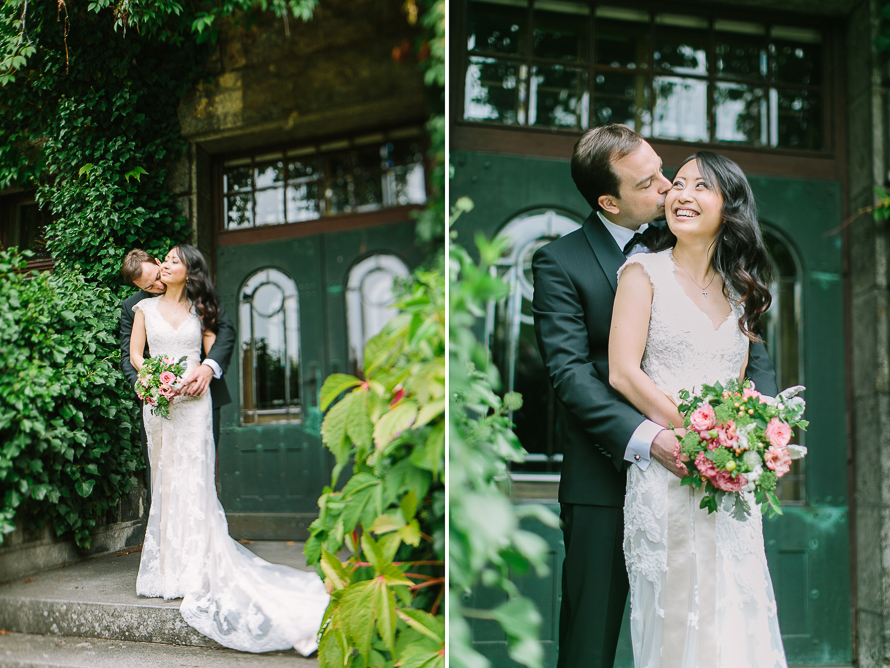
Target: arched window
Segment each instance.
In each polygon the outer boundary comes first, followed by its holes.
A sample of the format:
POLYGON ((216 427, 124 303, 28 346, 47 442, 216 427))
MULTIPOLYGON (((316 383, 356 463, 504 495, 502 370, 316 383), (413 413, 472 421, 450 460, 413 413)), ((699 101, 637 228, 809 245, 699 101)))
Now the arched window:
POLYGON ((277 269, 263 269, 250 276, 241 291, 239 301, 240 308, 242 424, 300 421, 302 412, 300 372, 299 304, 296 283, 289 277, 277 269))
POLYGON ((369 339, 379 333, 387 322, 395 315, 393 287, 396 278, 409 276, 410 272, 404 262, 396 256, 388 254, 375 254, 359 262, 351 269, 347 281, 346 301, 350 367, 355 375, 361 375, 364 349, 369 339))
POLYGON ((517 436, 528 453, 525 464, 513 466, 513 480, 557 481, 563 457, 562 442, 565 421, 564 410, 552 390, 537 344, 531 307, 533 294, 532 257, 538 248, 580 227, 580 222, 554 210, 538 210, 515 218, 502 229, 498 236, 509 240, 503 255, 490 270, 512 288, 508 296, 489 305, 486 322, 486 334, 493 360, 500 371, 503 391, 517 391, 523 395, 523 408, 511 415, 517 436))
MULTIPOLYGON (((763 336, 776 370, 779 390, 799 384, 804 385, 802 354, 801 265, 792 247, 777 234, 765 229, 764 240, 773 262, 773 281, 770 286, 772 301, 771 307, 762 318, 763 336)), ((790 472, 781 478, 778 491, 783 503, 805 503, 805 475, 806 459, 794 460, 790 472)), ((796 428, 791 442, 805 445, 805 433, 796 428)))

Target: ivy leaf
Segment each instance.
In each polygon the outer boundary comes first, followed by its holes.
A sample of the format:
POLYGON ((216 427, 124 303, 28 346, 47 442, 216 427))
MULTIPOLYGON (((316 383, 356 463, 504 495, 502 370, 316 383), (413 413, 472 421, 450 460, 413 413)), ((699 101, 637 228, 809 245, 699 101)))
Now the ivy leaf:
POLYGON ((412 401, 407 401, 398 405, 380 418, 374 428, 374 442, 377 447, 381 448, 386 445, 414 423, 418 410, 416 402, 412 401))
POLYGON ((353 376, 345 374, 331 374, 325 381, 321 389, 319 397, 319 407, 322 411, 326 411, 331 403, 342 393, 352 388, 362 384, 361 380, 353 376))
POLYGON ((326 581, 331 582, 334 590, 344 589, 349 586, 351 582, 351 578, 349 574, 335 555, 327 551, 323 551, 321 558, 321 567, 325 575, 326 581))
POLYGON ((95 480, 90 479, 86 480, 80 480, 75 483, 75 488, 79 495, 83 497, 87 497, 91 494, 95 484, 95 480))

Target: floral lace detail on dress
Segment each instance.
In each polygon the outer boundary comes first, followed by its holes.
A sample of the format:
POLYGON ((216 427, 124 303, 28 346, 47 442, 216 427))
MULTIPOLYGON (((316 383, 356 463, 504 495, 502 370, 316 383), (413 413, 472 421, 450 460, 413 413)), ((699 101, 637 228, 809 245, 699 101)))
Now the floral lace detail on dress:
MULTIPOLYGON (((200 397, 176 397, 170 409, 170 421, 152 415, 147 406, 143 409, 152 473, 152 500, 137 581, 137 593, 148 597, 183 598, 180 611, 187 624, 226 647, 254 653, 295 648, 306 656, 317 648, 317 635, 329 597, 320 578, 316 574, 265 562, 229 537, 226 516, 216 494, 211 394, 200 397)), ((190 369, 200 363, 202 335, 200 320, 194 312, 176 329, 158 312, 158 298, 141 300, 135 307, 144 312, 147 341, 151 355, 164 355, 176 359, 186 355, 190 369)))
MULTIPOLYGON (((721 506, 712 516, 698 507, 699 498, 688 486, 677 495, 679 480, 653 459, 646 470, 630 465, 626 492, 624 549, 631 590, 631 633, 636 666, 662 667, 662 643, 666 611, 665 600, 668 570, 669 516, 679 517, 693 538, 689 554, 681 555, 692 561, 687 610, 680 612, 686 631, 685 648, 681 668, 697 668, 703 664, 717 668, 786 668, 773 591, 764 552, 761 514, 751 498, 752 513, 745 521, 738 521, 728 507, 721 506), (716 588, 716 603, 713 609, 700 609, 700 583, 707 577, 716 588), (716 629, 717 657, 697 656, 698 648, 704 644, 703 629, 716 629), (696 532, 713 532, 717 546, 708 554, 697 545, 696 532), (682 508, 672 508, 668 502, 683 497, 682 508), (738 632, 743 629, 747 634, 742 641, 738 632)), ((678 282, 671 250, 653 254, 635 254, 619 269, 618 276, 631 264, 639 265, 652 283, 653 297, 647 341, 640 366, 660 390, 676 399, 679 391, 737 378, 745 361, 749 343, 737 324, 743 308, 734 305, 726 319, 715 329, 709 317, 689 297, 678 282)), ((724 300, 724 296, 716 291, 709 294, 724 300)), ((739 296, 730 294, 731 305, 739 296)))

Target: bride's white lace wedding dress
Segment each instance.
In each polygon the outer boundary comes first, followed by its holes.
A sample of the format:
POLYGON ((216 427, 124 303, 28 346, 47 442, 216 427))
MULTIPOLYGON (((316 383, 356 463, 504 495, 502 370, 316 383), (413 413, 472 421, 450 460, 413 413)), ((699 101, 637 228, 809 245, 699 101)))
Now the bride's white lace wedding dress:
MULTIPOLYGON (((137 593, 148 597, 183 598, 180 611, 187 624, 226 647, 249 652, 261 652, 294 648, 306 656, 317 648, 316 638, 329 597, 320 578, 315 574, 265 562, 229 537, 226 518, 216 493, 211 398, 209 392, 198 398, 176 397, 168 420, 152 416, 147 405, 143 409, 151 463, 152 499, 137 582, 137 593)), ((147 338, 151 356, 164 355, 175 360, 187 355, 189 368, 200 363, 202 335, 199 317, 193 312, 177 330, 158 313, 158 299, 144 299, 134 306, 144 313, 147 338)))
MULTIPOLYGON (((725 504, 713 515, 698 507, 703 493, 688 486, 680 487, 680 480, 654 460, 644 472, 637 465, 629 468, 626 494, 624 551, 631 589, 631 632, 636 668, 786 668, 786 662, 778 624, 776 604, 765 555, 760 508, 749 498, 752 513, 740 522, 725 504)), ((690 299, 676 279, 671 249, 659 253, 633 255, 619 271, 619 277, 628 264, 639 264, 650 279, 654 294, 647 342, 641 367, 660 390, 675 398, 679 391, 738 377, 748 349, 748 340, 736 325, 742 309, 736 306, 715 331, 710 318, 690 299)), ((723 299, 722 293, 713 290, 711 297, 723 299)))

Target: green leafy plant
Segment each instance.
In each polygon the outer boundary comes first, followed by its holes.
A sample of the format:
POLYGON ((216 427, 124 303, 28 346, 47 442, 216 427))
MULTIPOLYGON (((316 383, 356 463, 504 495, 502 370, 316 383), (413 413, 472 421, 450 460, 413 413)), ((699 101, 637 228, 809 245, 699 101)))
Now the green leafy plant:
POLYGON ((133 394, 119 371, 118 329, 119 304, 109 290, 88 283, 73 273, 24 274, 27 258, 13 251, 0 252, 0 380, 0 540, 15 528, 14 521, 19 516, 32 531, 49 519, 58 535, 71 530, 78 545, 89 546, 89 531, 103 521, 103 514, 137 483, 133 475, 138 455, 138 442, 134 445, 136 429, 130 416, 135 413, 133 394))
MULTIPOLYGON (((522 596, 512 578, 534 569, 538 575, 546 574, 547 543, 541 537, 520 527, 522 518, 534 518, 550 526, 558 527, 558 518, 546 508, 536 505, 513 506, 505 490, 510 462, 522 462, 526 454, 512 430, 509 412, 521 408, 521 396, 508 392, 502 399, 496 392, 500 378, 485 346, 478 340, 475 328, 478 319, 485 315, 487 302, 507 296, 508 287, 488 271, 504 249, 500 241, 491 243, 478 234, 476 241, 481 259, 477 264, 468 251, 453 240, 450 246, 449 307, 449 595, 449 659, 451 667, 484 668, 490 662, 473 648, 469 618, 496 621, 505 634, 511 659, 533 668, 542 666, 543 651, 538 639, 541 617, 531 600, 522 596), (468 608, 465 598, 481 585, 503 591, 507 601, 492 609, 468 608)), ((463 212, 473 209, 470 199, 460 198, 452 211, 452 225, 463 212)))
POLYGON ((332 596, 322 627, 319 655, 320 666, 389 666, 437 668, 444 665, 444 617, 441 604, 444 591, 445 495, 443 486, 445 439, 445 370, 444 275, 442 269, 418 270, 407 294, 397 302, 399 312, 364 349, 364 379, 339 373, 328 377, 320 392, 320 408, 327 411, 322 426, 322 440, 337 459, 330 486, 319 500, 320 512, 304 550, 309 564, 316 564, 332 596), (336 484, 348 467, 350 475, 343 486, 336 484), (339 559, 344 548, 350 554, 344 562, 339 559))

